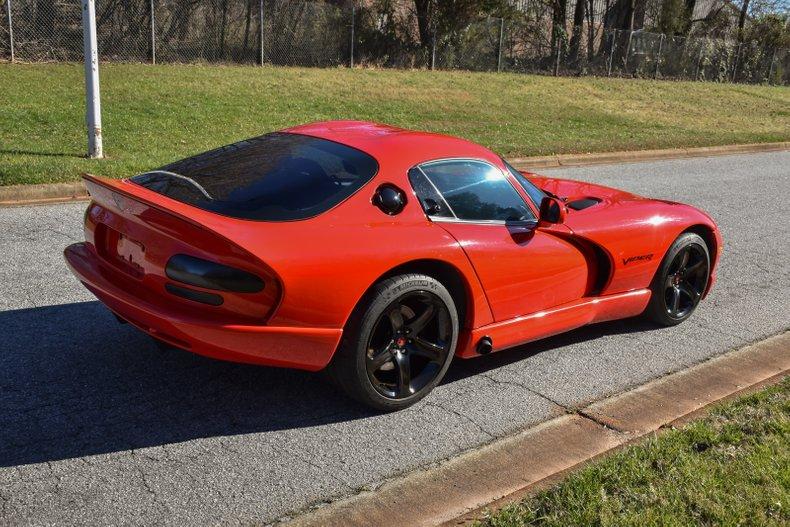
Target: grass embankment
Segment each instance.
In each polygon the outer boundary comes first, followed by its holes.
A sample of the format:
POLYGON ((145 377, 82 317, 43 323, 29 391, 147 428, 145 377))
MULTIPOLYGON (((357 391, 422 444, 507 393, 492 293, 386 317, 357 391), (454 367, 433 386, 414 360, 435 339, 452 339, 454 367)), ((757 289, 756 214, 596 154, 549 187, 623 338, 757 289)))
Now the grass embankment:
POLYGON ((782 383, 721 407, 707 417, 676 430, 668 431, 642 444, 630 447, 574 473, 556 486, 520 503, 507 507, 481 522, 486 527, 535 525, 548 526, 595 525, 790 525, 790 378, 786 378, 782 383))
POLYGON ((585 78, 563 78, 487 73, 176 65, 102 64, 101 75, 105 161, 83 159, 85 150, 83 66, 79 64, 0 64, 0 185, 76 180, 83 170, 112 177, 127 176, 197 152, 284 127, 317 120, 343 118, 373 120, 413 128, 456 134, 483 144, 507 156, 519 156, 780 141, 790 139, 790 88, 776 87, 585 78))

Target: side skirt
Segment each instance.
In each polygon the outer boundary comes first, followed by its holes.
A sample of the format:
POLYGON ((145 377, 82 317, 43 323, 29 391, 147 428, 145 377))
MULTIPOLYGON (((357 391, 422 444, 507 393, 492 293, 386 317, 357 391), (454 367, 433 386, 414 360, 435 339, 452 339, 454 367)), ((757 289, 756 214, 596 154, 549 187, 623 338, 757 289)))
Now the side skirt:
POLYGON ((483 326, 461 334, 456 355, 464 359, 478 356, 476 349, 477 344, 482 337, 489 337, 493 342, 493 351, 498 351, 562 333, 588 324, 636 316, 642 313, 650 300, 651 292, 648 288, 598 297, 588 297, 546 310, 483 326))

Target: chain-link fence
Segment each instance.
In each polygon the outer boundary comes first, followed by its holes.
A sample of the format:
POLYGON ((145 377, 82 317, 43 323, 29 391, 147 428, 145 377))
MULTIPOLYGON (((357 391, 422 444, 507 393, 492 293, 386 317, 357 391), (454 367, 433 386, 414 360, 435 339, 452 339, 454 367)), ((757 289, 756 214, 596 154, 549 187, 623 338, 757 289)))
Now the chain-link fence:
MULTIPOLYGON (((421 27, 413 10, 382 8, 375 2, 308 2, 293 0, 97 0, 97 29, 100 58, 104 61, 176 62, 203 62, 307 66, 370 65, 380 67, 504 71, 566 75, 587 75, 781 84, 790 84, 790 52, 754 42, 673 36, 637 30, 610 29, 600 22, 560 28, 546 19, 545 4, 530 2, 525 9, 542 9, 514 20, 490 18, 445 31, 421 27)), ((26 62, 82 60, 81 0, 2 0, 5 4, 0 39, 0 57, 26 62)), ((590 20, 607 21, 603 10, 590 20)))

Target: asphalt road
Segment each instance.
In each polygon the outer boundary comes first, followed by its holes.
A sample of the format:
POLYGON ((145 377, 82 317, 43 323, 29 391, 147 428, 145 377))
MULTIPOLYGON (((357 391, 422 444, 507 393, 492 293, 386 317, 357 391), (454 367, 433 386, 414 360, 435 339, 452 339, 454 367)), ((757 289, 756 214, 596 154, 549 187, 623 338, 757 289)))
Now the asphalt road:
POLYGON ((81 238, 82 204, 0 209, 0 524, 90 523, 101 524, 267 523, 308 506, 377 485, 387 477, 444 459, 551 417, 569 407, 598 399, 784 330, 790 320, 790 247, 787 216, 790 191, 790 152, 542 171, 619 187, 642 194, 692 203, 710 212, 722 228, 725 246, 717 287, 689 321, 672 329, 655 329, 635 321, 601 324, 500 354, 453 365, 445 382, 428 398, 408 411, 378 416, 337 395, 316 374, 221 363, 182 352, 160 352, 147 337, 127 325, 121 325, 77 283, 64 266, 61 248, 81 238))

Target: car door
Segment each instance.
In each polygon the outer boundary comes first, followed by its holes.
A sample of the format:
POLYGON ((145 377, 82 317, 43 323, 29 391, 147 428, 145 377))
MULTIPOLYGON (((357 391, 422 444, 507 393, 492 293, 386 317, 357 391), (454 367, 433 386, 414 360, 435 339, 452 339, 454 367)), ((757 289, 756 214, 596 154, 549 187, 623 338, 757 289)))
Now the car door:
POLYGON ((587 283, 587 263, 581 251, 562 237, 538 227, 534 212, 501 169, 485 161, 469 159, 447 159, 424 163, 410 170, 409 178, 427 215, 456 239, 467 254, 483 286, 496 322, 537 312, 579 299, 584 295, 587 283))

